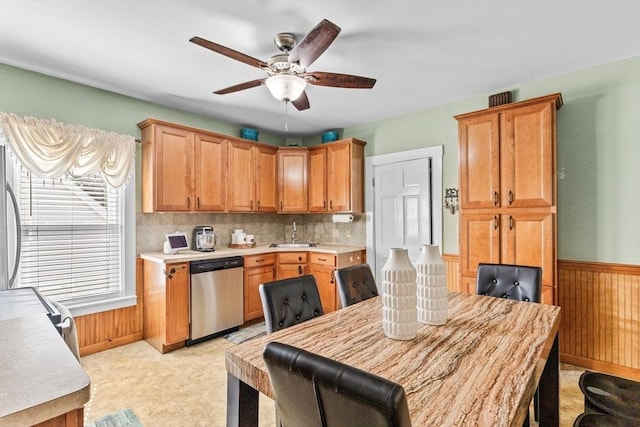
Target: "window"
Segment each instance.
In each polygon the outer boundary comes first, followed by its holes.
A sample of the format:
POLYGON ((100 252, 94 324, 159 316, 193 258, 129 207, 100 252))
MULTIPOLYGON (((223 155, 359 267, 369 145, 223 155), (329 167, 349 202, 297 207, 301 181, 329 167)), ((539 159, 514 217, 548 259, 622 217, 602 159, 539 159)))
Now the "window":
POLYGON ((38 288, 44 295, 69 307, 74 315, 85 314, 135 304, 135 275, 129 274, 135 267, 126 264, 127 243, 124 236, 133 237, 133 254, 135 250, 135 232, 126 229, 136 227, 134 221, 126 221, 126 205, 130 212, 135 206, 135 199, 129 203, 124 193, 133 193, 134 182, 129 182, 129 186, 114 189, 106 185, 100 174, 77 178, 43 179, 34 176, 18 166, 15 175, 14 186, 20 211, 22 248, 19 273, 15 286, 38 288))

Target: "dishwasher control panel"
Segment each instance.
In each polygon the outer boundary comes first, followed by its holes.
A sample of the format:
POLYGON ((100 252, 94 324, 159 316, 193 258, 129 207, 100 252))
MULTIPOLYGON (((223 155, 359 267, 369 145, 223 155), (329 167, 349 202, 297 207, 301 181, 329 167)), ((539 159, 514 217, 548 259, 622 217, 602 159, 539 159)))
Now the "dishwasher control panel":
POLYGON ((195 274, 225 269, 243 267, 243 258, 240 256, 231 257, 214 259, 203 260, 199 261, 190 261, 190 273, 195 274))

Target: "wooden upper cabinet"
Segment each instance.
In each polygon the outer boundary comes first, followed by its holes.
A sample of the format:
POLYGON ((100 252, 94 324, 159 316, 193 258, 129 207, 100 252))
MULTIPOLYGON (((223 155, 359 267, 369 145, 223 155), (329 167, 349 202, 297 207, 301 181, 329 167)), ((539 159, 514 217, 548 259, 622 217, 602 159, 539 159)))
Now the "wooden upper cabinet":
POLYGON ((191 209, 194 185, 193 178, 193 144, 194 136, 193 132, 157 125, 143 129, 143 165, 143 212, 166 211, 187 211, 191 209))
POLYGON ((276 212, 278 207, 278 187, 277 183, 278 159, 277 154, 279 149, 275 146, 257 145, 255 147, 257 171, 256 176, 256 212, 276 212))
POLYGON ((550 96, 531 101, 527 101, 508 107, 508 105, 479 112, 456 116, 459 126, 460 203, 462 208, 521 207, 548 207, 556 205, 555 182, 556 109, 559 104, 556 97, 550 96))
POLYGON ((277 212, 277 147, 268 146, 239 140, 230 140, 228 154, 228 193, 227 207, 229 212, 277 212))
POLYGON ((499 115, 495 113, 489 113, 471 117, 459 121, 459 168, 467 172, 460 174, 460 184, 459 201, 461 208, 491 208, 499 205, 500 177, 500 152, 499 129, 499 115))
POLYGON ((196 192, 195 211, 222 211, 226 210, 227 169, 227 147, 228 141, 223 138, 214 136, 199 134, 195 134, 195 188, 196 192))
POLYGON ((309 148, 309 212, 346 212, 359 213, 364 211, 364 142, 354 139, 346 139, 331 143, 309 148))
POLYGON ((196 211, 211 212, 225 211, 226 198, 226 181, 224 174, 226 163, 227 142, 224 138, 197 132, 189 128, 149 119, 138 125, 142 130, 142 211, 146 213, 151 212, 192 212, 196 211))
POLYGON ((309 158, 308 169, 308 175, 309 179, 308 186, 308 204, 310 212, 326 212, 328 207, 327 200, 327 152, 326 147, 310 147, 308 153, 309 158))
POLYGON ((501 206, 516 207, 535 207, 542 206, 547 207, 556 205, 555 184, 555 127, 556 107, 555 102, 550 101, 507 110, 501 115, 501 157, 502 161, 501 174, 501 206))
POLYGON ((287 148, 278 150, 278 193, 280 200, 278 208, 279 212, 308 212, 308 197, 307 174, 308 152, 305 148, 287 148))

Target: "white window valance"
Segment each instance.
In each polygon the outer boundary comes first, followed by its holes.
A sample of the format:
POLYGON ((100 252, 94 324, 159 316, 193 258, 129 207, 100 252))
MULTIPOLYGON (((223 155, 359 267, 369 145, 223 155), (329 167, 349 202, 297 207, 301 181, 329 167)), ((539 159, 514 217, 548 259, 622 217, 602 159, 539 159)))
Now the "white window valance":
POLYGON ((65 124, 52 120, 45 120, 32 117, 24 117, 9 113, 0 112, 0 126, 11 150, 23 166, 35 175, 45 178, 58 178, 63 176, 80 177, 100 173, 108 185, 115 188, 123 186, 127 182, 134 165, 135 155, 135 137, 72 125, 65 124))

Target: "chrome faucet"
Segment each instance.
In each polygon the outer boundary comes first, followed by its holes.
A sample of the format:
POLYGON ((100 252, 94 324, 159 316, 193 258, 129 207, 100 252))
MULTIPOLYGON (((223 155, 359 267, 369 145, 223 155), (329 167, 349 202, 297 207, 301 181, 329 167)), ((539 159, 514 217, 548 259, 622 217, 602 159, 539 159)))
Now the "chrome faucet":
POLYGON ((295 243, 300 240, 297 236, 297 229, 295 219, 293 222, 293 226, 291 239, 291 243, 295 243))

